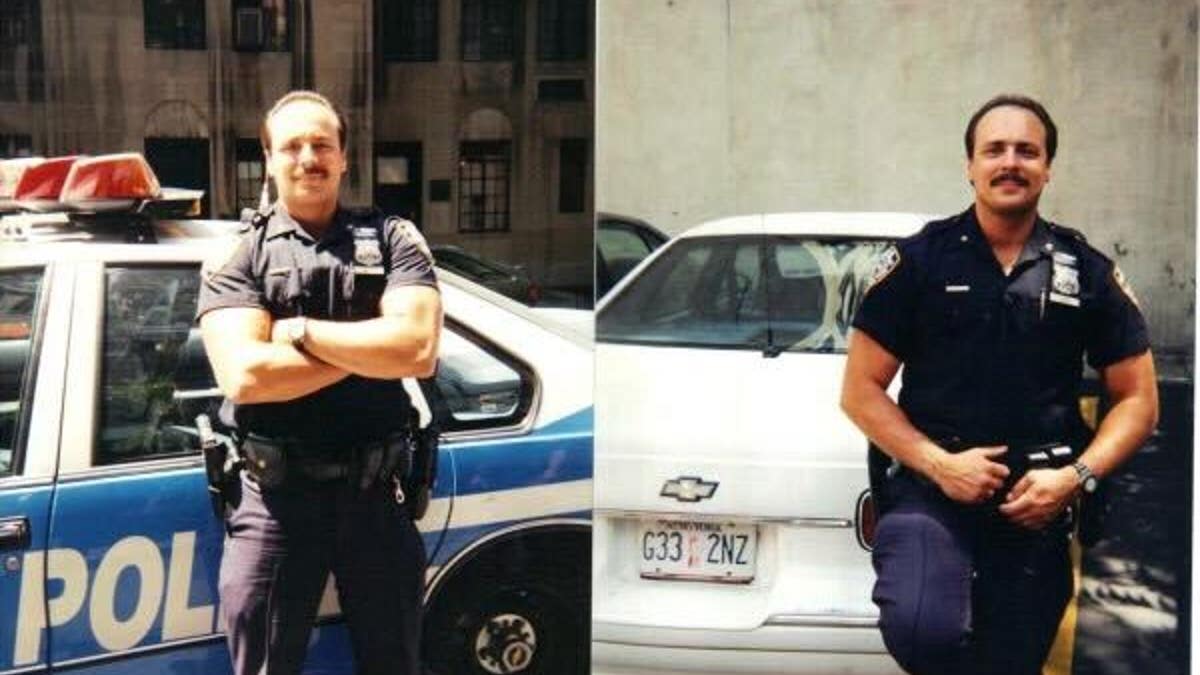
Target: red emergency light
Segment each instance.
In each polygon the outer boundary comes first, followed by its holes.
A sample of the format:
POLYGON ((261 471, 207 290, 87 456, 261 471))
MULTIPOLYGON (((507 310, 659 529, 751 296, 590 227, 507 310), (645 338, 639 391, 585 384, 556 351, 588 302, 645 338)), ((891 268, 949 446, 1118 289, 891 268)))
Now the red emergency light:
POLYGON ((161 195, 161 188, 155 175, 144 157, 139 153, 120 153, 79 159, 71 167, 59 196, 59 201, 68 206, 82 210, 104 210, 128 207, 139 201, 154 199, 161 195))
POLYGON ((13 200, 23 208, 38 211, 57 208, 60 193, 69 172, 80 156, 66 156, 51 158, 25 167, 16 185, 13 200))
POLYGON ((27 157, 4 160, 0 160, 0 199, 10 199, 14 197, 18 183, 28 168, 42 163, 46 161, 44 157, 27 157))
POLYGON ((0 160, 0 213, 19 211, 20 208, 13 199, 16 192, 17 185, 27 168, 44 162, 46 158, 38 157, 29 157, 0 160))

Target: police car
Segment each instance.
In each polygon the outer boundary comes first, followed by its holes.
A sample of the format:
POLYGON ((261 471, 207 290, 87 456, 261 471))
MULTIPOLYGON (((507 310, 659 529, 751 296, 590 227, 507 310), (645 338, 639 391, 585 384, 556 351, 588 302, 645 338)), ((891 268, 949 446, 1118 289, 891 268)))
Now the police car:
MULTIPOLYGON (((229 246, 240 224, 184 219, 197 194, 161 189, 140 155, 29 161, 0 170, 0 210, 14 211, 0 219, 0 673, 71 672, 210 673, 230 672, 215 588, 224 532, 210 505, 194 419, 202 411, 214 418, 220 399, 194 320, 201 263, 229 246)), ((586 335, 457 276, 439 271, 446 317, 437 383, 452 414, 444 423, 435 496, 420 525, 429 559, 423 652, 435 673, 569 673, 587 670, 589 524, 592 474, 591 345, 586 335)), ((305 673, 350 673, 350 643, 330 586, 322 603, 305 673)))
POLYGON ((593 674, 704 673, 897 673, 877 630, 878 613, 870 598, 874 578, 869 555, 874 513, 869 500, 865 439, 840 411, 838 402, 850 322, 878 257, 893 240, 917 231, 930 217, 907 214, 804 213, 743 216, 708 222, 683 233, 649 256, 601 301, 596 315, 596 494, 594 527, 593 674))

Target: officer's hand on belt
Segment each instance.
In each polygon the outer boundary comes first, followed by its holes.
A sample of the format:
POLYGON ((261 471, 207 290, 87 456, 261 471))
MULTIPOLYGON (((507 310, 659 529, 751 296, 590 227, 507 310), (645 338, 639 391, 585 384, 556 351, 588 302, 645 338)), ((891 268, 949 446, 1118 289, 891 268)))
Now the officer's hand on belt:
POLYGON ((991 499, 1002 486, 1009 473, 1008 467, 995 460, 1007 451, 1007 446, 988 446, 972 448, 955 453, 943 452, 933 461, 929 476, 938 486, 946 496, 955 501, 967 504, 977 504, 991 499))
POLYGON ((1060 515, 1074 498, 1079 487, 1079 478, 1074 468, 1068 466, 1059 468, 1036 469, 1028 471, 1014 486, 1009 492, 999 510, 1004 516, 1017 525, 1035 530, 1042 529, 1060 515))

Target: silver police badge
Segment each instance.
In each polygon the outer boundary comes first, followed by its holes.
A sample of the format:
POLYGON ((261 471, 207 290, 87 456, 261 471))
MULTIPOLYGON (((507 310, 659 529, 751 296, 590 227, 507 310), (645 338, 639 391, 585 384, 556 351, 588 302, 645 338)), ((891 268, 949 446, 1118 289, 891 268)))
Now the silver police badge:
POLYGON ((1055 263, 1053 268, 1052 287, 1055 292, 1067 296, 1077 296, 1080 291, 1080 287, 1078 275, 1078 270, 1063 264, 1055 263))
POLYGON ((376 267, 382 265, 383 257, 375 230, 371 228, 355 228, 354 237, 354 263, 366 267, 376 267))

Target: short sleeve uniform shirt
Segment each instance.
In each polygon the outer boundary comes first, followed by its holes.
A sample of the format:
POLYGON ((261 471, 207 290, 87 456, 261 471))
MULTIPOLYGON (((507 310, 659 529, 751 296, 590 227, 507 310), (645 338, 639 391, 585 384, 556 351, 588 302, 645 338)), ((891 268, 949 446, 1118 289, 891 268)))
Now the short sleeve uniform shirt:
POLYGON ((904 364, 899 405, 918 429, 935 439, 956 438, 971 445, 1067 442, 1079 446, 1088 433, 1077 408, 1084 359, 1099 369, 1149 349, 1147 327, 1132 293, 1114 263, 1087 244, 1077 232, 1037 219, 1031 235, 1012 270, 1006 275, 996 259, 971 208, 957 216, 928 224, 919 234, 902 241, 885 255, 853 322, 904 364))
MULTIPOLYGON (((384 219, 380 213, 356 214, 340 208, 327 232, 315 240, 278 204, 267 222, 244 234, 231 258, 218 268, 205 272, 196 316, 221 308, 244 307, 265 309, 274 319, 298 316, 337 321, 361 320, 379 316, 379 299, 386 290, 411 285, 438 287, 428 247, 412 223, 398 219, 384 219)), ((351 376, 306 396, 287 402, 237 405, 227 400, 221 409, 222 422, 241 431, 269 437, 339 442, 375 439, 405 424, 408 399, 400 381, 351 376)))

